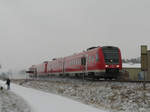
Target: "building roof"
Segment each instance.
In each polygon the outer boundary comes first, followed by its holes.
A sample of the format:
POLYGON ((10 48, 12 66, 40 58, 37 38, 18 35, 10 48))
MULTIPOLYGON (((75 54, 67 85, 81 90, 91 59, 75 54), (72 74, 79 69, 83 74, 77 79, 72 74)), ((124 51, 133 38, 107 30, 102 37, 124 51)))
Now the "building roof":
POLYGON ((136 64, 130 63, 123 63, 123 68, 141 68, 141 64, 140 63, 136 64))

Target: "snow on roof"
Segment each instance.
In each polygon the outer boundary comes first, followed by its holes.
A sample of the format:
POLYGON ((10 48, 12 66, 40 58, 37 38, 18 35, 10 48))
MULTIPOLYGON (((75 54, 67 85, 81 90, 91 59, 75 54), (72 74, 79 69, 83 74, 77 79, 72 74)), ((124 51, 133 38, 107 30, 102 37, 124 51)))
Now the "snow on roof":
POLYGON ((123 63, 123 68, 141 68, 141 64, 140 63, 136 64, 130 63, 123 63))

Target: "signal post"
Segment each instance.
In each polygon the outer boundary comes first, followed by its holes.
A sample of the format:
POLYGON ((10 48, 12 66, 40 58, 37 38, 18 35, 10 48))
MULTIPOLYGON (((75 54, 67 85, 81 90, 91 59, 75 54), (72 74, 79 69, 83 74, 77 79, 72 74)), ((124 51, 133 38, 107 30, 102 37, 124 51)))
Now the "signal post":
POLYGON ((144 78, 143 85, 144 91, 146 86, 146 81, 147 77, 146 76, 146 72, 148 69, 148 57, 147 53, 148 55, 147 50, 147 46, 146 45, 142 45, 141 48, 141 69, 144 73, 144 78))
POLYGON ((150 49, 147 53, 148 59, 148 71, 147 78, 149 82, 150 80, 150 49))

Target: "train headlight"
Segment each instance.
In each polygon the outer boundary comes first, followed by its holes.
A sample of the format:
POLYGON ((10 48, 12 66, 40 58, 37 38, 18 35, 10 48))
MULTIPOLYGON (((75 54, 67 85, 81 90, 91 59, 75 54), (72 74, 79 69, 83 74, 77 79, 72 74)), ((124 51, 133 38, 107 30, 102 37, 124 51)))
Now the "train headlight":
POLYGON ((121 66, 118 65, 115 67, 119 68, 121 66))
POLYGON ((108 66, 110 65, 105 65, 106 68, 110 67, 108 66))

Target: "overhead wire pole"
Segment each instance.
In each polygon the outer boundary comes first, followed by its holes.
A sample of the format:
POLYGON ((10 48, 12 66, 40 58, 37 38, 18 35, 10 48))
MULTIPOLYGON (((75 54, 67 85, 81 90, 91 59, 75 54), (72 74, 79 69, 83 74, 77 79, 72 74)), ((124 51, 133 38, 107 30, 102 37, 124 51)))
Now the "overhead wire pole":
POLYGON ((81 59, 81 64, 83 68, 83 78, 82 76, 84 82, 85 70, 85 66, 86 62, 85 64, 86 60, 85 62, 86 58, 83 56, 81 59))
POLYGON ((85 74, 87 77, 88 73, 88 55, 86 54, 85 56, 86 60, 85 70, 85 74))
POLYGON ((83 81, 85 81, 85 76, 88 75, 88 62, 87 64, 88 59, 88 55, 86 53, 81 59, 81 64, 83 67, 83 81))
POLYGON ((65 58, 63 58, 63 70, 62 73, 64 77, 65 74, 65 58))
POLYGON ((86 68, 86 59, 87 61, 85 54, 81 59, 81 64, 83 68, 83 82, 85 80, 86 68))

